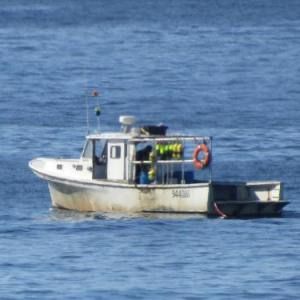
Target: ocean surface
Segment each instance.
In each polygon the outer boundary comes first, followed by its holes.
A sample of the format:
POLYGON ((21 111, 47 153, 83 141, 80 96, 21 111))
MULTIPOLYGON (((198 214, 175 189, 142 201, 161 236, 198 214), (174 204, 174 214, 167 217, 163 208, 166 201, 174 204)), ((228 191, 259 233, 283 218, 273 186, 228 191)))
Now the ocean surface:
MULTIPOLYGON (((45 1, 2 0, 0 8, 0 204, 0 299, 300 299, 300 4, 298 0, 186 0, 155 1, 77 0, 45 1), (32 174, 28 167, 28 161, 38 156, 61 157, 79 157, 86 132, 85 97, 95 88, 101 93, 101 130, 119 129, 118 116, 122 114, 134 114, 141 124, 164 122, 172 131, 214 136, 213 179, 234 180, 276 179, 284 182, 285 197, 290 203, 280 218, 232 219, 209 218, 199 215, 79 213, 51 208, 47 185, 32 174)), ((96 100, 89 97, 91 129, 97 126, 91 112, 96 100)))

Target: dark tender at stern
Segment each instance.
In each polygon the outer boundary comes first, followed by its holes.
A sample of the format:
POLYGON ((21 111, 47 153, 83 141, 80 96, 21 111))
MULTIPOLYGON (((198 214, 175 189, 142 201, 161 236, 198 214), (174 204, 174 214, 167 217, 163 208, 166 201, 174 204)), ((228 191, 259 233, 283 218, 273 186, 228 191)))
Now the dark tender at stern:
POLYGON ((211 210, 211 215, 215 215, 223 217, 256 217, 277 216, 281 214, 283 208, 290 202, 282 200, 283 191, 282 190, 282 184, 277 181, 259 181, 257 182, 239 182, 235 183, 217 182, 212 184, 213 194, 213 200, 211 210))

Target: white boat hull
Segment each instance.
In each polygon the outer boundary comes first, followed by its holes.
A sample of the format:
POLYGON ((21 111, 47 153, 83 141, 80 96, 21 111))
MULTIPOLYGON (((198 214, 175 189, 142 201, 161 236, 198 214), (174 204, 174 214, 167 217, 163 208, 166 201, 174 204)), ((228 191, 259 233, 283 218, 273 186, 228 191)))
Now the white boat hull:
POLYGON ((138 185, 119 186, 113 185, 101 185, 68 183, 49 181, 49 187, 52 203, 54 207, 83 211, 116 212, 174 212, 178 213, 182 212, 207 213, 209 209, 210 195, 210 183, 204 183, 186 186, 175 186, 163 187, 155 186, 149 187, 138 185))

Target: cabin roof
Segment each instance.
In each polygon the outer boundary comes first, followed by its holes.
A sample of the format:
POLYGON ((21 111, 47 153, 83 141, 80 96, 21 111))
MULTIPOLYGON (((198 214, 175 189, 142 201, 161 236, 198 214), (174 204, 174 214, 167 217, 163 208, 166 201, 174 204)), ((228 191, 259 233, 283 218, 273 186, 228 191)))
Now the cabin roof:
POLYGON ((167 141, 183 139, 186 140, 197 140, 208 141, 212 139, 212 137, 199 136, 187 135, 173 134, 175 135, 160 136, 156 135, 156 136, 143 135, 143 134, 116 132, 107 132, 103 133, 96 133, 90 134, 86 136, 86 139, 95 140, 102 139, 115 140, 113 139, 120 140, 130 140, 133 142, 152 141, 150 140, 163 141, 167 141))
POLYGON ((117 139, 126 140, 134 137, 133 135, 129 133, 117 132, 106 132, 104 133, 96 133, 90 134, 85 137, 88 139, 117 139))

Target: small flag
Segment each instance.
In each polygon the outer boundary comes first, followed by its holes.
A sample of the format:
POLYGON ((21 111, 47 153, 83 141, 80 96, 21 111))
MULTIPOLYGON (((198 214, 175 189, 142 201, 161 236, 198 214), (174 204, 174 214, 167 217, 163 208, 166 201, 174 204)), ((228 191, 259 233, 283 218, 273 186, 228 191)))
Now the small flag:
POLYGON ((92 96, 95 97, 99 96, 99 94, 97 90, 95 90, 92 92, 92 96))

